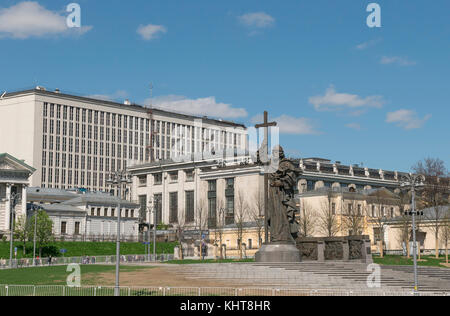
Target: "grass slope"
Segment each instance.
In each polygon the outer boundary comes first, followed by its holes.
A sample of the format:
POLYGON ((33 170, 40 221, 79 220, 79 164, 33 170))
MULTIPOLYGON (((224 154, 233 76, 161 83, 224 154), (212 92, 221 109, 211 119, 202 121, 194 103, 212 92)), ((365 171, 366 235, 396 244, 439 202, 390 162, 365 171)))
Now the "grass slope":
MULTIPOLYGON (((383 258, 378 257, 374 256, 373 259, 374 263, 385 265, 413 265, 413 258, 408 258, 401 256, 388 255, 383 258)), ((441 257, 437 259, 433 256, 421 256, 421 261, 417 261, 419 266, 431 266, 445 268, 441 263, 445 263, 445 257, 441 257)))

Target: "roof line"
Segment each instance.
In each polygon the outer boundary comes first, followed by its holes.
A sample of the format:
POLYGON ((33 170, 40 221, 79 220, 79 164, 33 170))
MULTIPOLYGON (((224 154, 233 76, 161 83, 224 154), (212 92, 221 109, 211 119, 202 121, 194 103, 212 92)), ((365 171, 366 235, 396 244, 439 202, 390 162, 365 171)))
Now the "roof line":
POLYGON ((37 170, 34 167, 30 166, 23 161, 7 153, 0 153, 0 159, 4 157, 8 158, 21 165, 27 168, 32 173, 37 170))
POLYGON ((227 126, 241 127, 245 129, 248 128, 243 124, 225 120, 215 119, 207 117, 198 116, 186 114, 164 110, 157 108, 151 108, 136 104, 131 104, 129 105, 112 101, 97 99, 84 96, 80 96, 72 94, 58 93, 51 91, 34 89, 25 90, 12 92, 5 94, 4 99, 8 98, 22 95, 27 94, 33 94, 40 95, 57 97, 71 99, 75 99, 93 103, 102 103, 103 105, 124 108, 131 110, 137 110, 142 112, 146 112, 149 110, 163 114, 170 114, 175 115, 182 118, 197 119, 201 119, 207 122, 212 122, 216 124, 227 126))

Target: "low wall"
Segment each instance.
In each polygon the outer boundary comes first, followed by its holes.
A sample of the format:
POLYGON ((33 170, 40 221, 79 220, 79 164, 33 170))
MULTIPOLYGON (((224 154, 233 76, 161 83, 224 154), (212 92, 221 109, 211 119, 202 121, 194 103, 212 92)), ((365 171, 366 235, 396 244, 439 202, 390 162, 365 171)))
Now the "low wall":
POLYGON ((359 236, 331 237, 325 237, 297 238, 296 245, 300 252, 301 253, 302 261, 317 261, 321 262, 326 261, 335 261, 339 260, 343 261, 358 260, 362 262, 368 263, 372 262, 370 238, 366 235, 359 236))
MULTIPOLYGON (((177 260, 182 258, 187 259, 200 259, 200 246, 198 242, 191 242, 187 243, 183 242, 181 249, 178 245, 174 250, 174 255, 177 260), (183 254, 181 257, 181 250, 182 249, 183 254)), ((254 258, 255 253, 260 249, 253 248, 248 250, 244 245, 241 251, 235 248, 229 249, 231 248, 222 247, 222 259, 238 259, 242 256, 243 260, 244 259, 254 258)), ((219 247, 213 244, 208 243, 206 252, 205 259, 220 259, 221 256, 219 247)))

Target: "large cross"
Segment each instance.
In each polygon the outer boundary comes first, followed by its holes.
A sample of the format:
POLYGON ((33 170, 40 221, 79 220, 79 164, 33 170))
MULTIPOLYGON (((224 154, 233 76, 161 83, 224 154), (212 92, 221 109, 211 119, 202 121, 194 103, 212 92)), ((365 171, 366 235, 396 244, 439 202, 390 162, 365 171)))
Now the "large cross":
MULTIPOLYGON (((263 154, 267 161, 269 156, 269 152, 268 148, 269 140, 268 141, 269 133, 269 127, 273 126, 277 126, 277 122, 268 122, 268 113, 266 110, 264 113, 264 124, 256 124, 255 129, 264 128, 264 140, 261 149, 265 151, 263 154)), ((267 172, 267 167, 264 173, 264 219, 265 239, 265 243, 269 243, 268 234, 268 180, 269 180, 267 172)), ((260 156, 261 158, 261 151, 260 156)))

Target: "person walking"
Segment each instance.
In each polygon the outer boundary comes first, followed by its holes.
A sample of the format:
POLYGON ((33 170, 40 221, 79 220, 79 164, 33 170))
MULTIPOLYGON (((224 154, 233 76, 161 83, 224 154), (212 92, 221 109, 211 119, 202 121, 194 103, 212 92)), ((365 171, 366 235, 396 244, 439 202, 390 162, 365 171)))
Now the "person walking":
POLYGON ((205 260, 205 256, 207 255, 206 251, 207 253, 207 246, 205 242, 203 240, 202 242, 202 260, 205 260))

